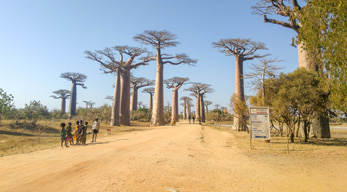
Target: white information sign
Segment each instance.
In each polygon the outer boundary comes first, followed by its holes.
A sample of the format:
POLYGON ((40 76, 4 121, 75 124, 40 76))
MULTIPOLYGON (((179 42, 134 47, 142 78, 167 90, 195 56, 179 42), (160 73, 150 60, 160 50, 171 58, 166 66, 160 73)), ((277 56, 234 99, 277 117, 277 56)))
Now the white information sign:
POLYGON ((250 117, 251 135, 251 139, 260 140, 270 140, 270 135, 269 116, 269 108, 267 107, 250 107, 250 117))

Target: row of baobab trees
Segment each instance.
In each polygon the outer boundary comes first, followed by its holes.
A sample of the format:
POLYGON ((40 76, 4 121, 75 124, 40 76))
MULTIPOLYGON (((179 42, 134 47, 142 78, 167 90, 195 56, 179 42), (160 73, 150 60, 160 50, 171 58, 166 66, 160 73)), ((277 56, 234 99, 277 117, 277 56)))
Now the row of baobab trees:
MULTIPOLYGON (((178 122, 178 89, 190 79, 186 78, 176 77, 164 81, 163 72, 165 64, 178 65, 184 64, 193 65, 198 61, 190 58, 184 53, 173 55, 163 53, 164 48, 178 46, 177 36, 167 31, 158 31, 150 30, 134 36, 134 40, 146 45, 152 46, 156 51, 155 55, 144 48, 125 46, 121 46, 107 47, 103 50, 89 51, 85 51, 86 58, 95 61, 100 64, 101 68, 105 74, 116 73, 115 85, 112 106, 111 125, 116 126, 121 124, 126 125, 130 125, 130 111, 135 109, 137 105, 136 102, 132 102, 132 106, 130 106, 131 75, 131 71, 140 67, 147 65, 152 61, 156 61, 157 65, 157 69, 155 82, 147 81, 144 85, 148 85, 155 84, 154 92, 148 92, 152 96, 154 93, 153 106, 152 108, 152 99, 150 99, 150 107, 152 111, 151 125, 164 125, 164 100, 163 98, 164 82, 166 83, 167 87, 173 89, 172 112, 172 116, 176 116, 178 122)), ((252 41, 249 39, 223 39, 213 43, 213 46, 220 49, 220 51, 226 54, 235 56, 235 96, 241 101, 245 101, 244 89, 243 66, 244 61, 265 57, 267 55, 260 55, 255 53, 259 50, 267 50, 265 44, 252 41)), ((205 110, 204 95, 214 91, 209 84, 199 83, 192 83, 192 86, 186 90, 192 92, 192 96, 196 97, 196 120, 205 122, 205 110)), ((76 105, 76 87, 79 85, 86 89, 83 83, 86 79, 86 75, 75 73, 64 73, 60 76, 72 82, 70 105, 70 116, 75 115, 76 105)), ((234 114, 234 126, 241 130, 245 130, 244 126, 240 128, 243 117, 238 114, 234 114)), ((137 102, 137 86, 133 84, 133 99, 137 102)), ((188 101, 184 100, 184 111, 186 114, 188 101)))
MULTIPOLYGON (((156 49, 156 55, 154 55, 145 48, 122 46, 107 47, 103 50, 89 51, 85 51, 86 58, 93 60, 101 65, 101 69, 106 74, 114 73, 116 76, 112 106, 111 125, 116 126, 121 124, 126 125, 130 125, 130 114, 131 110, 136 110, 137 104, 137 92, 138 88, 150 85, 155 83, 154 93, 148 89, 147 90, 150 95, 154 94, 153 105, 150 101, 150 107, 152 111, 151 125, 164 125, 164 100, 163 94, 164 82, 163 73, 165 64, 178 65, 184 64, 193 65, 198 61, 190 58, 185 53, 170 55, 162 52, 163 49, 176 46, 180 42, 176 41, 177 36, 165 30, 163 31, 144 31, 144 33, 136 35, 133 39, 143 44, 149 45, 156 49), (133 92, 130 98, 131 82, 131 71, 142 66, 148 65, 152 61, 156 61, 157 65, 156 82, 148 81, 139 81, 133 84, 133 92), (131 97, 134 102, 129 102, 131 97)), ((52 97, 61 99, 62 111, 65 105, 65 99, 70 96, 70 108, 69 117, 75 116, 76 110, 76 94, 77 86, 81 86, 86 89, 84 83, 87 77, 84 74, 68 72, 61 74, 61 77, 71 81, 72 85, 71 92, 64 90, 59 90, 53 93, 57 95, 52 97)), ((199 107, 204 105, 203 95, 213 91, 209 84, 196 83, 192 83, 192 87, 187 90, 192 92, 197 99, 196 106, 196 118, 200 121, 205 121, 205 116, 204 107, 199 107)), ((168 88, 173 88, 172 116, 178 120, 178 91, 181 86, 189 80, 188 78, 175 77, 164 81, 168 88)), ((187 100, 184 100, 184 111, 187 112, 187 100)), ((140 78, 136 80, 144 80, 140 78)), ((86 102, 87 105, 91 103, 86 102)))
MULTIPOLYGON (((208 113, 208 106, 213 103, 209 101, 204 101, 204 94, 213 92, 213 89, 208 84, 200 83, 194 83, 188 82, 189 78, 174 77, 164 81, 168 89, 172 89, 172 102, 171 119, 176 118, 175 120, 179 122, 178 103, 178 90, 185 84, 191 84, 191 86, 184 91, 190 91, 192 96, 196 97, 197 104, 196 105, 196 116, 198 121, 205 122, 206 117, 206 113, 208 113)), ((55 95, 51 96, 57 99, 61 99, 61 113, 64 114, 65 112, 66 98, 67 100, 70 96, 73 91, 75 96, 71 97, 70 104, 69 113, 71 117, 76 107, 76 102, 71 98, 76 98, 76 86, 82 84, 82 78, 83 74, 77 73, 64 73, 60 76, 64 78, 69 75, 68 79, 72 81, 72 90, 70 91, 61 89, 53 92, 55 95), (79 80, 77 80, 73 77, 79 77, 79 80)), ((137 110, 138 97, 138 89, 155 84, 154 81, 149 80, 143 77, 135 78, 137 77, 130 77, 132 92, 130 101, 130 112, 137 110)), ((183 106, 183 118, 187 119, 188 116, 192 115, 191 111, 191 107, 193 106, 191 97, 184 96, 179 99, 184 102, 180 104, 183 106)), ((145 89, 141 92, 149 94, 149 111, 152 111, 153 105, 152 106, 153 101, 154 87, 150 87, 145 89)), ((82 101, 86 104, 86 108, 92 108, 95 103, 90 101, 82 101)), ((106 99, 110 99, 113 100, 113 97, 107 95, 106 99)), ((83 83, 83 88, 87 88, 84 85, 83 83)), ((85 81, 86 77, 83 78, 85 81)))

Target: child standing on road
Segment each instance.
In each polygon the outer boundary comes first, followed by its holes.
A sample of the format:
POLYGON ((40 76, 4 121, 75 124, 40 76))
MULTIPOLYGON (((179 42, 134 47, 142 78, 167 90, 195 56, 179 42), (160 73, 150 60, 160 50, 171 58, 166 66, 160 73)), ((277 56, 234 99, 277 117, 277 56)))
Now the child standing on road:
POLYGON ((69 122, 67 128, 66 126, 67 136, 67 142, 71 143, 70 144, 70 145, 74 145, 72 133, 72 129, 71 124, 72 126, 71 122, 69 122))
POLYGON ((78 143, 78 135, 79 125, 79 121, 76 121, 76 123, 74 135, 74 139, 76 142, 77 145, 78 143))
POLYGON ((60 125, 61 129, 60 131, 61 137, 61 147, 63 147, 63 142, 65 142, 65 146, 68 147, 67 144, 66 136, 67 132, 66 133, 65 126, 66 124, 65 123, 61 123, 60 125))
POLYGON ((88 122, 85 122, 85 125, 82 127, 81 140, 82 145, 86 145, 86 141, 87 129, 88 122))

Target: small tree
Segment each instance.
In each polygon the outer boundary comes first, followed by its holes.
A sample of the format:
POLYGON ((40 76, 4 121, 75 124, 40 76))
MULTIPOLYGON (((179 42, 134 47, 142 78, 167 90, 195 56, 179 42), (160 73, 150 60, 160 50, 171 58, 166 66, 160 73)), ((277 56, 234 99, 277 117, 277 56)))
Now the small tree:
POLYGON ((163 73, 165 64, 178 65, 183 64, 194 65, 197 61, 188 57, 186 54, 177 54, 173 56, 166 54, 162 53, 162 49, 170 47, 174 47, 180 43, 176 41, 177 36, 165 30, 164 31, 146 30, 141 34, 137 34, 133 39, 145 45, 149 45, 156 49, 156 56, 155 58, 157 62, 157 69, 155 85, 154 100, 152 115, 152 119, 151 120, 153 125, 164 125, 164 110, 163 81, 164 77, 163 73))
POLYGON ((2 119, 2 118, 8 114, 9 114, 11 110, 13 107, 13 96, 11 94, 7 94, 4 90, 0 88, 0 124, 2 119))
POLYGON ((260 63, 256 64, 252 64, 252 68, 251 66, 252 72, 250 73, 245 75, 245 78, 252 79, 253 79, 252 84, 252 86, 256 89, 261 89, 262 91, 262 101, 263 101, 261 105, 265 106, 265 80, 268 78, 274 78, 278 76, 278 70, 282 69, 284 67, 279 67, 272 64, 273 63, 280 62, 280 60, 276 59, 268 59, 265 57, 263 58, 259 58, 260 63))
POLYGON ((87 78, 87 76, 83 74, 79 73, 64 72, 66 73, 62 73, 60 77, 70 81, 72 82, 72 84, 70 100, 69 115, 70 118, 75 115, 76 115, 77 94, 77 86, 80 86, 85 89, 87 88, 84 84, 84 83, 87 78))
POLYGON ((61 113, 64 114, 66 110, 65 111, 66 107, 66 98, 67 100, 70 96, 70 91, 62 89, 52 92, 56 95, 54 95, 50 96, 53 97, 55 99, 61 99, 61 113))
POLYGON ((50 112, 49 114, 48 108, 40 103, 40 101, 36 101, 34 100, 35 101, 30 101, 30 104, 25 104, 24 112, 25 118, 29 120, 34 128, 36 127, 36 122, 40 119, 49 118, 50 112))
POLYGON ((170 88, 174 89, 172 91, 172 113, 171 118, 172 120, 175 116, 175 121, 179 122, 178 104, 178 91, 184 83, 186 83, 189 79, 190 78, 174 77, 169 79, 168 79, 164 81, 167 87, 167 88, 171 89, 170 88))
POLYGON ((249 116, 249 112, 248 107, 246 103, 246 101, 242 100, 238 96, 234 94, 231 98, 231 105, 233 109, 234 113, 234 115, 237 114, 239 114, 240 120, 243 120, 241 121, 240 121, 237 127, 234 127, 239 131, 245 131, 249 132, 248 125, 247 120, 248 122, 249 116))

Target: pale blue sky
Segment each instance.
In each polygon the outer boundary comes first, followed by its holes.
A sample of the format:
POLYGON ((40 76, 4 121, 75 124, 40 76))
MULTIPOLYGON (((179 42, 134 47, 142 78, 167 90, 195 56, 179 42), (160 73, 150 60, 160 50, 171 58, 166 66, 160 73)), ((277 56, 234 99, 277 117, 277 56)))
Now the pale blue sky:
MULTIPOLYGON (((58 1, 40 0, 0 0, 0 88, 13 95, 16 107, 21 108, 32 100, 39 100, 50 109, 59 108, 60 102, 50 97, 53 91, 60 89, 71 89, 71 83, 59 77, 62 72, 78 72, 86 74, 88 78, 85 83, 88 89, 78 88, 78 105, 85 107, 83 100, 94 101, 99 106, 111 102, 103 98, 113 94, 114 75, 103 74, 98 64, 85 58, 84 50, 96 50, 118 45, 142 46, 133 40, 133 36, 146 30, 167 30, 177 35, 181 44, 174 48, 166 48, 164 53, 187 53, 190 57, 198 59, 197 65, 193 67, 183 65, 177 66, 165 65, 164 70, 164 80, 175 76, 184 77, 189 77, 191 81, 211 84, 215 92, 207 95, 206 99, 222 106, 227 107, 231 96, 234 92, 234 74, 235 62, 232 56, 226 57, 210 44, 223 38, 246 38, 265 43, 270 50, 266 52, 285 61, 280 64, 286 67, 283 71, 288 72, 295 70, 298 66, 297 55, 297 49, 290 46, 294 32, 279 26, 265 23, 260 16, 252 15, 251 6, 257 1, 251 0, 177 0, 173 1, 165 0, 102 0, 62 0, 58 1)), ((156 65, 154 61, 149 65, 133 70, 134 76, 155 79, 156 65)), ((148 95, 140 92, 138 99, 148 105, 148 95)), ((165 89, 165 104, 171 101, 171 90, 165 89)), ((259 62, 255 60, 245 62, 244 72, 247 73, 252 62, 259 62)), ((182 90, 189 86, 184 86, 180 89, 179 97, 191 94, 182 90)), ((246 95, 254 94, 252 90, 246 87, 246 95)), ((143 46, 152 51, 152 47, 143 46)))

